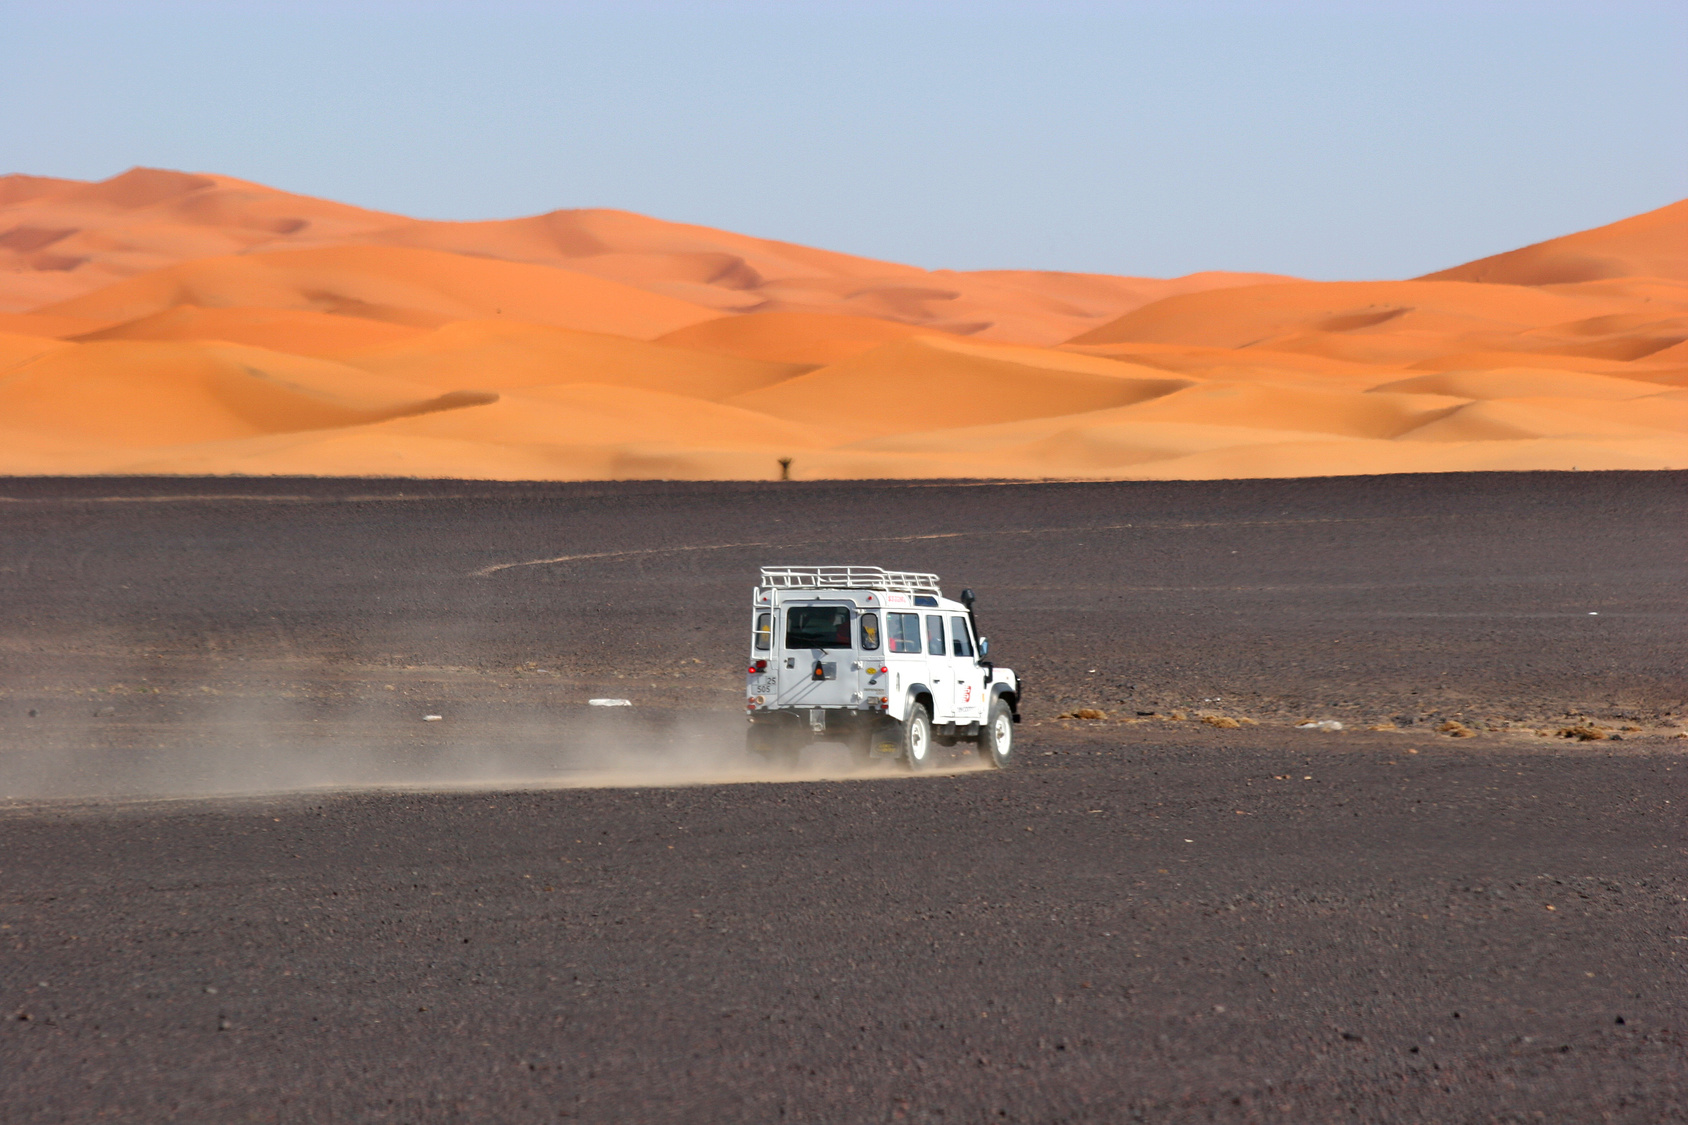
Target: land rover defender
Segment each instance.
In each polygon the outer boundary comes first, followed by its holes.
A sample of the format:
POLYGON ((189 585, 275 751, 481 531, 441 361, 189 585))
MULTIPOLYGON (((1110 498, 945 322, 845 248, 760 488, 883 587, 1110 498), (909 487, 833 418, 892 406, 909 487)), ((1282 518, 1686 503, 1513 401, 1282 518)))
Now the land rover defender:
POLYGON ((748 750, 764 758, 791 761, 811 742, 845 742, 861 761, 896 760, 912 771, 931 765, 934 744, 976 743, 980 757, 999 769, 1011 764, 1021 690, 1017 675, 988 661, 988 642, 977 634, 972 590, 963 590, 959 602, 942 597, 937 575, 855 566, 764 567, 753 594, 751 649, 747 680, 748 750))

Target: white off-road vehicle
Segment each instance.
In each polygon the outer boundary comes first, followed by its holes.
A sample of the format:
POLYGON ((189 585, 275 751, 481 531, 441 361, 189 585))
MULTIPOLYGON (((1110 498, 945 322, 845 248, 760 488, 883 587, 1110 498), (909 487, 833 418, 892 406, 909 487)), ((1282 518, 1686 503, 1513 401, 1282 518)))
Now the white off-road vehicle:
POLYGON ((988 642, 977 635, 971 590, 963 590, 959 602, 942 597, 937 575, 852 566, 764 567, 753 595, 751 656, 747 679, 748 749, 758 755, 790 761, 810 742, 845 741, 861 760, 894 759, 914 771, 931 764, 933 744, 976 743, 981 757, 1000 769, 1010 764, 1021 691, 1016 673, 988 662, 988 642))

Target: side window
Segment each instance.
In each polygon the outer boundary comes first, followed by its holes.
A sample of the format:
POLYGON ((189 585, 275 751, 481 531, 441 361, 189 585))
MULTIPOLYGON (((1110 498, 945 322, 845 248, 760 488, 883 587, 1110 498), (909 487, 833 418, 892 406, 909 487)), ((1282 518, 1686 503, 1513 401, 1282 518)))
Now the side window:
POLYGON ((919 618, 918 614, 893 612, 888 615, 890 653, 920 653, 922 649, 919 618))
POLYGON ((926 619, 927 631, 927 653, 931 655, 942 656, 946 653, 943 618, 939 615, 928 615, 926 619))
POLYGON ((756 651, 769 651, 771 646, 772 624, 771 625, 772 616, 770 612, 762 612, 757 616, 754 634, 754 647, 756 651))
POLYGON ((952 648, 954 657, 973 657, 974 651, 966 617, 956 616, 951 618, 952 648))
POLYGON ((880 644, 878 615, 874 613, 863 613, 860 618, 861 650, 866 651, 874 651, 878 649, 880 644))

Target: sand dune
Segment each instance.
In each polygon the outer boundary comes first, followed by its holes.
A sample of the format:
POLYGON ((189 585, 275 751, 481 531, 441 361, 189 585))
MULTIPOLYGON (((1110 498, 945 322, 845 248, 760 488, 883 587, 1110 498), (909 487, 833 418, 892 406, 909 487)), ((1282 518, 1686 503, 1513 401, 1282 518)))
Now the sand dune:
POLYGON ((215 257, 174 266, 120 282, 88 295, 42 307, 41 312, 117 322, 140 319, 185 304, 207 307, 255 307, 316 311, 409 326, 434 327, 456 320, 506 315, 534 323, 651 337, 716 315, 701 307, 593 277, 537 266, 458 256, 429 250, 377 247, 340 247, 215 257))
POLYGON ((1503 469, 1688 468, 1688 202, 1411 281, 1313 283, 1263 274, 1206 273, 1165 280, 1053 272, 928 270, 610 210, 565 211, 493 223, 426 222, 295 195, 225 177, 138 169, 99 183, 0 176, 0 473, 290 473, 508 478, 745 478, 794 477, 1177 478, 1503 469))
POLYGON ((822 313, 766 312, 751 316, 728 316, 692 325, 660 337, 660 342, 737 357, 775 362, 821 366, 838 362, 890 342, 934 331, 916 326, 876 318, 822 313))
MULTIPOLYGON (((283 192, 227 177, 138 168, 96 184, 17 175, 0 178, 0 314, 72 299, 120 280, 207 257, 304 248, 393 247, 532 265, 596 277, 720 312, 784 311, 869 316, 1009 342, 1054 344, 1133 308, 1173 293, 1260 282, 1270 275, 1205 273, 1167 280, 1031 271, 934 271, 612 210, 584 209, 490 222, 425 222, 283 192)), ((582 327, 621 331, 607 322, 582 327)))
POLYGON ((1415 282, 1298 282, 1209 291, 1169 298, 1123 316, 1072 341, 1081 344, 1136 342, 1173 343, 1237 349, 1275 346, 1311 337, 1383 340, 1402 338, 1426 350, 1469 341, 1510 339, 1531 330, 1630 311, 1620 299, 1564 295, 1521 286, 1419 281, 1415 282))
POLYGON ((1605 375, 1528 367, 1507 367, 1482 371, 1452 371, 1417 376, 1380 385, 1373 391, 1450 395, 1474 399, 1488 399, 1530 396, 1554 396, 1587 400, 1626 400, 1659 394, 1659 387, 1653 384, 1605 375))
POLYGON ((326 356, 341 352, 387 344, 425 334, 427 330, 349 315, 326 313, 308 309, 253 307, 204 308, 194 304, 184 304, 73 337, 79 341, 112 340, 144 340, 167 341, 219 340, 305 355, 326 356))
POLYGON ((930 335, 891 343, 836 364, 730 399, 732 403, 775 416, 825 426, 843 443, 872 435, 933 428, 936 422, 956 428, 1021 418, 1104 409, 1163 395, 1189 385, 1189 381, 1113 361, 1032 348, 981 344, 930 335), (890 410, 852 409, 854 403, 888 402, 890 410))
POLYGON ((122 341, 93 343, 56 349, 0 372, 0 415, 7 429, 21 429, 100 446, 142 447, 360 424, 398 416, 493 402, 497 396, 483 393, 449 393, 323 361, 231 344, 201 345, 122 341))
POLYGON ((457 322, 412 339, 344 354, 341 361, 364 370, 420 382, 443 390, 472 386, 506 390, 556 384, 589 383, 660 391, 706 400, 722 399, 786 380, 810 370, 804 365, 772 363, 720 355, 600 333, 591 333, 497 320, 457 322))
POLYGON ((309 234, 340 236, 375 230, 404 219, 332 202, 295 195, 228 177, 136 168, 98 184, 23 176, 0 177, 0 311, 17 311, 87 293, 121 279, 198 258, 235 253, 309 234))
POLYGON ((0 332, 0 373, 53 351, 65 349, 72 346, 60 340, 43 337, 0 332))
POLYGON ((1621 278, 1662 278, 1688 283, 1688 199, 1611 224, 1499 254, 1425 276, 1424 280, 1470 281, 1531 286, 1621 278))

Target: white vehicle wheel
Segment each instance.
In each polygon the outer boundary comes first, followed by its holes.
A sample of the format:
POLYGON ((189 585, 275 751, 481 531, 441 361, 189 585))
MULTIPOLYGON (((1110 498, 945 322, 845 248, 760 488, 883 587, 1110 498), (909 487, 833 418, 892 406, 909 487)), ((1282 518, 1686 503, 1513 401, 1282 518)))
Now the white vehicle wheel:
POLYGON ((902 738, 902 757, 905 765, 910 771, 917 772, 927 769, 931 763, 933 742, 930 718, 924 704, 913 704, 910 709, 909 716, 903 725, 902 738))
POLYGON ((979 741, 979 752, 981 757, 998 769, 1007 768, 1011 761, 1014 733, 1011 710, 1006 702, 999 697, 991 705, 988 721, 979 741))

